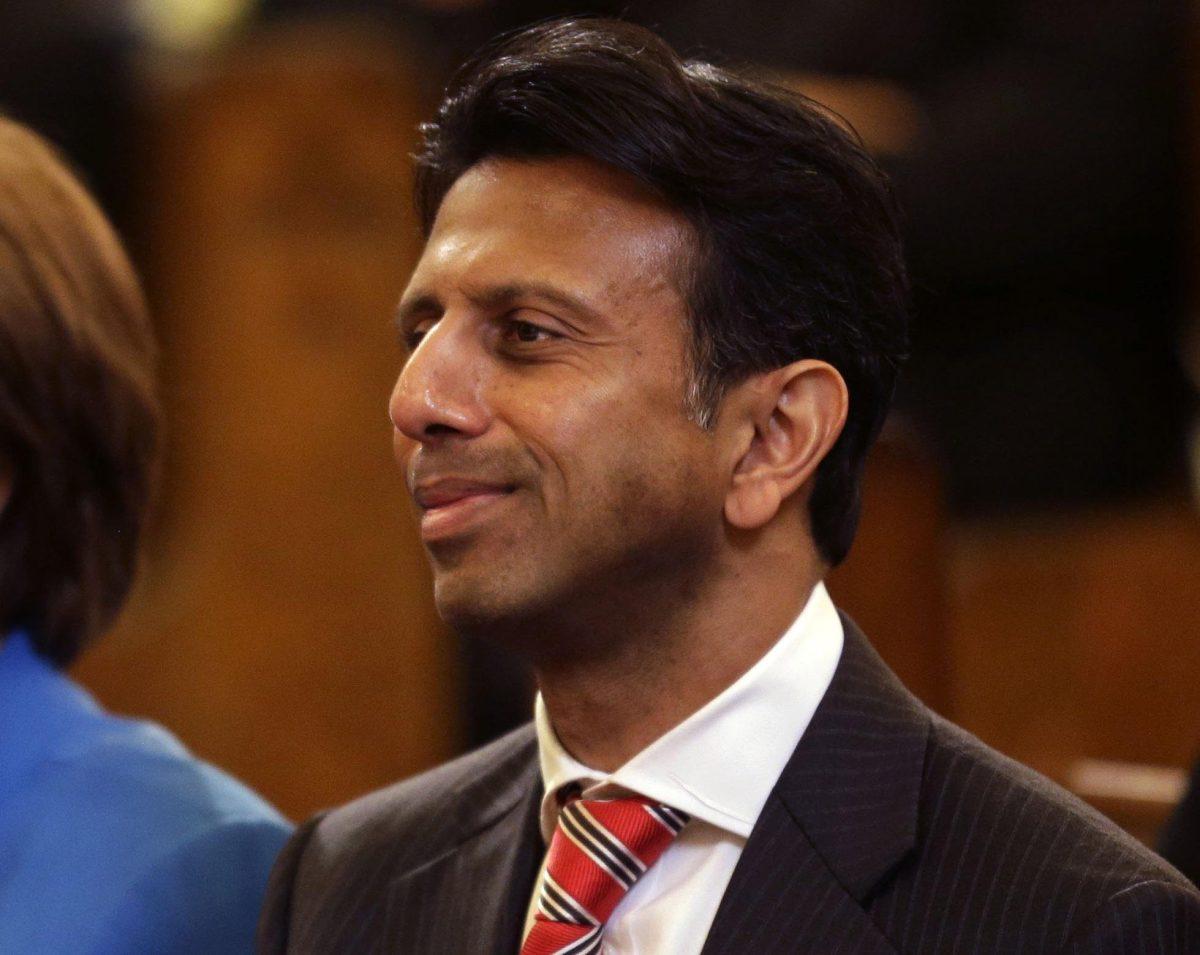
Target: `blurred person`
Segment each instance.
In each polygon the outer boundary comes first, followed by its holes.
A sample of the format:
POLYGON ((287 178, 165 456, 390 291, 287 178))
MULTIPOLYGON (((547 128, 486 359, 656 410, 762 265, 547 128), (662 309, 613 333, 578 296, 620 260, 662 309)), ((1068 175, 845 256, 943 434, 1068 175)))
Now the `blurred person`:
POLYGON ((291 828, 273 809, 236 781, 191 756, 175 738, 155 725, 109 715, 63 671, 112 622, 129 589, 157 465, 159 434, 152 333, 137 281, 108 222, 50 146, 28 129, 0 117, 0 635, 0 951, 7 953, 234 953, 252 950, 253 927, 271 863, 291 828))
POLYGON ((1200 897, 1179 874, 1081 802, 932 713, 899 684, 851 621, 837 612, 821 580, 846 555, 855 534, 863 460, 883 422, 907 341, 906 280, 892 203, 882 176, 857 143, 810 101, 677 54, 645 29, 612 21, 563 21, 542 25, 485 50, 453 83, 418 155, 416 195, 427 243, 399 305, 399 326, 410 351, 390 401, 396 452, 418 509, 439 611, 450 625, 531 661, 540 685, 533 723, 462 759, 308 821, 288 845, 274 871, 259 937, 262 953, 351 951, 564 953, 929 952, 1187 952, 1200 945, 1200 897))

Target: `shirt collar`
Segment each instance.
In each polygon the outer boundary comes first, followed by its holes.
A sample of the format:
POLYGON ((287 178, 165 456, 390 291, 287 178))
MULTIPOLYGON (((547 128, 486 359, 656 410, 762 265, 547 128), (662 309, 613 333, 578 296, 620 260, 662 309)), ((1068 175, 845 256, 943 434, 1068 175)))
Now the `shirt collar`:
POLYGON ((559 789, 572 783, 580 786, 584 796, 599 797, 632 791, 662 802, 742 838, 747 838, 769 795, 829 686, 841 654, 844 636, 841 621, 824 585, 819 582, 797 619, 757 663, 721 693, 609 775, 592 769, 575 760, 558 741, 540 694, 536 698, 535 717, 541 770, 545 789, 541 809, 541 832, 548 843, 557 822, 559 789))

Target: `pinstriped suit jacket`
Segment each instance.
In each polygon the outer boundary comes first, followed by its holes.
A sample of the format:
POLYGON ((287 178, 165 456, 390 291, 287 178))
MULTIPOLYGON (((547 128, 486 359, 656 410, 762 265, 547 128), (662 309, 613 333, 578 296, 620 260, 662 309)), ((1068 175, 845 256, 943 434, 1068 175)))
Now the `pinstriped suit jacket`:
MULTIPOLYGON (((834 680, 757 822, 715 917, 703 955, 950 953, 1200 953, 1200 897, 1180 875, 1101 816, 1043 778, 996 753, 960 729, 929 712, 899 684, 854 625, 843 617, 847 640, 834 680)), ((543 849, 536 824, 540 790, 534 732, 528 726, 473 754, 307 822, 276 863, 260 928, 261 953, 403 953, 407 955, 514 955, 543 849)))

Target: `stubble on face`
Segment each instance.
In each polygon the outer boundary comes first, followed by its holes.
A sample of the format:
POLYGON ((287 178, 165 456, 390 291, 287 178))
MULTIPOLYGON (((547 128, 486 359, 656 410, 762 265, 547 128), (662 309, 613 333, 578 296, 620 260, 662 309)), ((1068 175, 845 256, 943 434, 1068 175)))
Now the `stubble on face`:
POLYGON ((536 486, 526 488, 529 510, 491 529, 486 542, 467 540, 432 549, 436 604, 445 622, 458 633, 498 642, 543 665, 581 656, 591 660, 623 650, 621 644, 643 641, 646 617, 675 617, 681 609, 698 602, 706 579, 711 576, 720 545, 719 521, 710 498, 683 461, 668 470, 639 456, 611 462, 602 487, 574 489, 593 506, 576 510, 564 525, 538 496, 536 486))

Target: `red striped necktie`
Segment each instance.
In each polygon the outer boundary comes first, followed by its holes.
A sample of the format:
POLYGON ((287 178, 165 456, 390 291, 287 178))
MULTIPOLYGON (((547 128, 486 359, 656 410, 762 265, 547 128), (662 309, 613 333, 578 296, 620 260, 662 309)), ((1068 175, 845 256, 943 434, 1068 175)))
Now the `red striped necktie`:
POLYGON ((519 955, 596 955, 600 950, 603 926, 625 894, 663 853, 690 818, 684 813, 640 797, 609 800, 574 800, 563 807, 549 849, 538 897, 534 921, 519 955))

